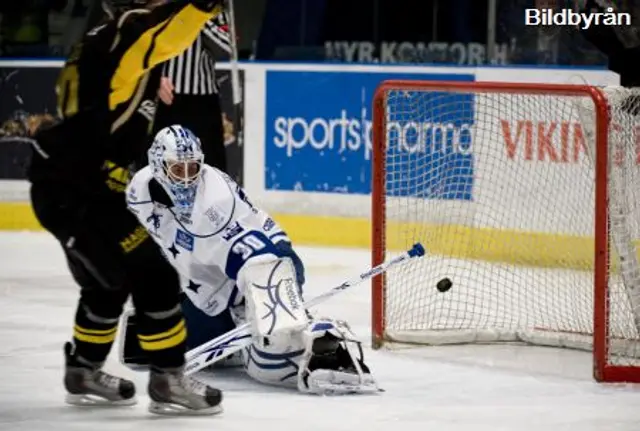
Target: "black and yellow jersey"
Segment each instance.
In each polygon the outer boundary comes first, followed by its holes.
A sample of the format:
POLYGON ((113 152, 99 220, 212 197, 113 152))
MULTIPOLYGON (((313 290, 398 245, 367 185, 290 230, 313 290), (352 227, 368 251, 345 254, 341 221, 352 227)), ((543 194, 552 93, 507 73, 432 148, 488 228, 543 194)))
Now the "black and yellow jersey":
POLYGON ((36 137, 40 149, 34 153, 29 175, 32 181, 39 178, 72 180, 77 183, 102 176, 98 173, 108 165, 125 166, 140 159, 147 147, 154 107, 144 105, 154 100, 160 81, 161 71, 156 66, 181 53, 193 43, 206 22, 222 12, 222 6, 216 1, 191 0, 187 1, 175 1, 151 10, 143 9, 132 10, 89 31, 73 49, 59 76, 56 87, 59 122, 52 127, 42 131, 36 137))

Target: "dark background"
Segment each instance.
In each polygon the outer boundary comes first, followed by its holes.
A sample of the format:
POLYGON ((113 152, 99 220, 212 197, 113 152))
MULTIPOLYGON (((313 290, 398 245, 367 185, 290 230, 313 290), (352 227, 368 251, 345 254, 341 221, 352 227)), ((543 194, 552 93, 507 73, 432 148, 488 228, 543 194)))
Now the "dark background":
MULTIPOLYGON (((296 61, 306 60, 321 61, 345 61, 344 55, 328 48, 337 41, 370 42, 379 48, 382 42, 395 42, 462 44, 467 50, 470 44, 479 44, 485 49, 489 41, 494 42, 505 52, 496 59, 492 57, 483 58, 481 63, 519 64, 604 65, 606 61, 571 28, 553 29, 524 26, 524 9, 536 7, 573 8, 578 0, 495 0, 495 11, 489 8, 490 0, 234 0, 241 55, 244 59, 296 61), (495 31, 488 32, 489 17, 495 18, 495 31)), ((101 18, 100 0, 2 0, 0 4, 0 57, 22 58, 65 57, 72 43, 88 28, 92 26, 101 18)), ((457 53, 432 53, 427 55, 405 56, 397 61, 420 63, 477 63, 477 59, 463 58, 457 53)), ((617 7, 637 18, 636 5, 640 0, 616 0, 617 7)))
MULTIPOLYGON (((23 179, 25 175, 25 168, 31 149, 28 130, 24 126, 24 122, 34 126, 44 117, 48 115, 55 116, 56 97, 54 87, 59 71, 57 67, 22 68, 0 67, 0 179, 23 179)), ((225 128, 225 142, 228 159, 228 174, 242 185, 243 149, 238 145, 237 128, 242 121, 238 121, 232 100, 230 72, 226 70, 220 70, 216 72, 220 88, 225 128)), ((243 88, 244 76, 240 70, 241 89, 243 88)))
MULTIPOLYGON (((393 63, 479 65, 495 64, 581 66, 606 67, 606 59, 572 28, 528 27, 524 25, 524 9, 529 8, 575 8, 576 0, 234 0, 240 58, 249 61, 380 62, 393 63)), ((103 14, 100 0, 0 0, 0 59, 64 59, 73 43, 100 20, 103 14)), ((0 67, 0 178, 24 178, 24 161, 30 152, 29 143, 16 138, 28 135, 21 123, 37 124, 45 115, 54 115, 54 84, 57 72, 55 68, 24 68, 0 67)), ((237 132, 231 130, 240 124, 231 103, 230 80, 221 72, 223 102, 230 137, 237 132)), ((228 147, 230 174, 239 182, 242 178, 242 147, 231 137, 228 147)), ((634 19, 640 18, 640 0, 620 0, 615 2, 621 11, 630 12, 634 19)))

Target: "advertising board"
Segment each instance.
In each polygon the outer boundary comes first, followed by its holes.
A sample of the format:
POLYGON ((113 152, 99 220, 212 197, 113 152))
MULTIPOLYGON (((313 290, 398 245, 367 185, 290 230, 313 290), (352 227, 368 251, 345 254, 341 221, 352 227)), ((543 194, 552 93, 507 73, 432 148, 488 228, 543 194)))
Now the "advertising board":
MULTIPOLYGON (((390 79, 410 79, 456 81, 474 81, 474 74, 437 74, 308 72, 266 71, 265 153, 265 189, 273 190, 367 194, 371 192, 372 119, 372 97, 379 82, 390 79)), ((409 92, 395 95, 396 102, 387 104, 389 120, 387 131, 390 141, 387 154, 398 161, 388 175, 398 174, 400 182, 407 166, 418 158, 427 158, 431 167, 425 174, 430 176, 424 180, 435 184, 424 197, 447 199, 471 199, 473 168, 470 134, 474 115, 472 95, 450 95, 409 92), (453 109, 445 113, 438 107, 443 102, 453 109), (455 169, 446 171, 445 165, 455 169), (455 176, 447 175, 455 171, 455 176)))

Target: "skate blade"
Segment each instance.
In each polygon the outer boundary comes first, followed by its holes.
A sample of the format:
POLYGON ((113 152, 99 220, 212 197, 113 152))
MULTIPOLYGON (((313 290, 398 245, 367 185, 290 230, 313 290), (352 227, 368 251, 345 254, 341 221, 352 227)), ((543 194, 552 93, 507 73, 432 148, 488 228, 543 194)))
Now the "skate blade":
POLYGON ((154 414, 170 416, 199 416, 214 415, 222 413, 223 409, 221 405, 218 405, 203 409, 191 409, 175 403, 162 403, 154 401, 151 401, 149 405, 148 411, 154 414))
POLYGON ((109 400, 100 396, 92 394, 67 394, 65 400, 66 403, 71 405, 85 407, 106 407, 129 406, 137 404, 137 401, 136 397, 120 400, 109 400))

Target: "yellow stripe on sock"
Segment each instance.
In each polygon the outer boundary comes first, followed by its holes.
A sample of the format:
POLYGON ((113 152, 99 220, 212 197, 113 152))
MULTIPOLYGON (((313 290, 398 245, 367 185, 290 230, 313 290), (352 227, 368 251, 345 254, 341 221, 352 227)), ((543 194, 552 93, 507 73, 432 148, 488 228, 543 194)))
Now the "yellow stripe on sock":
POLYGON ((186 340, 187 333, 184 320, 182 320, 176 325, 167 331, 161 333, 150 335, 138 335, 140 345, 144 350, 153 351, 161 350, 175 347, 186 340))
POLYGON ((143 335, 139 334, 138 337, 140 341, 153 341, 166 338, 175 334, 185 328, 185 322, 182 318, 175 326, 168 330, 164 332, 159 333, 150 335, 143 335))
POLYGON ((74 327, 74 330, 89 335, 109 335, 116 332, 117 330, 117 325, 111 328, 107 329, 90 329, 84 328, 76 324, 74 327))
POLYGON ((96 344, 105 344, 112 343, 115 339, 117 331, 117 326, 113 328, 104 330, 90 329, 85 328, 75 325, 74 330, 73 336, 78 340, 84 342, 96 344))

